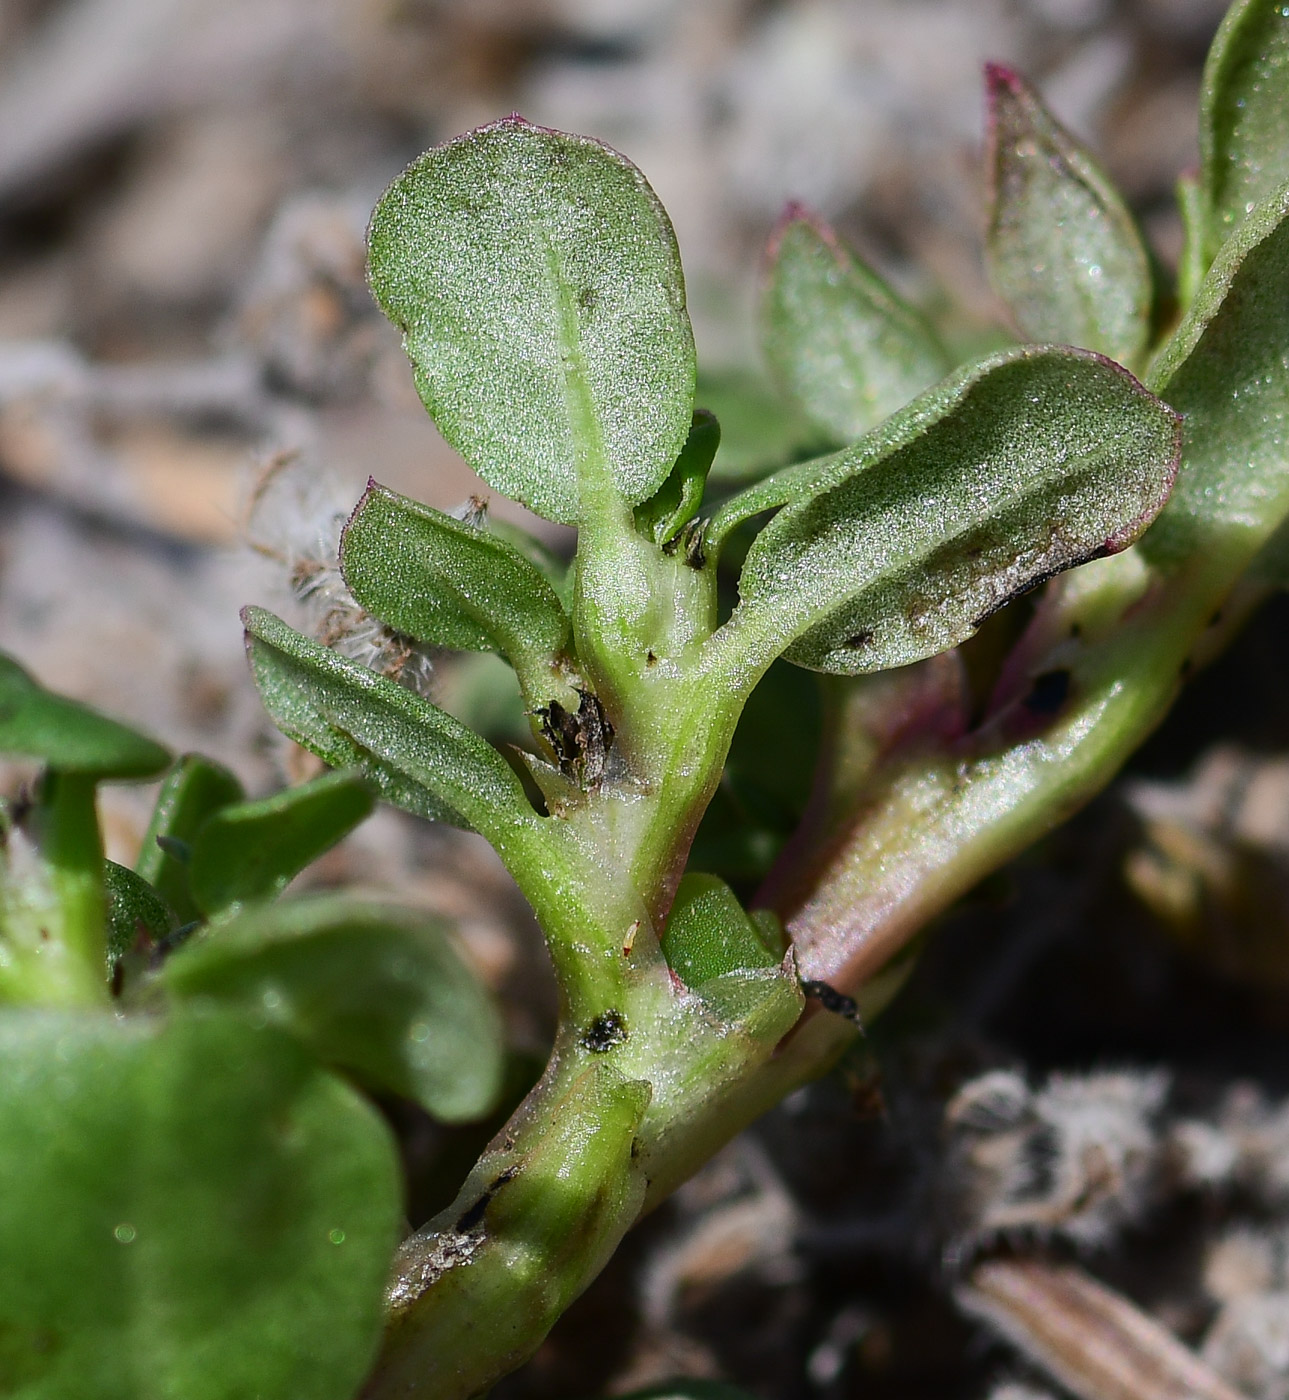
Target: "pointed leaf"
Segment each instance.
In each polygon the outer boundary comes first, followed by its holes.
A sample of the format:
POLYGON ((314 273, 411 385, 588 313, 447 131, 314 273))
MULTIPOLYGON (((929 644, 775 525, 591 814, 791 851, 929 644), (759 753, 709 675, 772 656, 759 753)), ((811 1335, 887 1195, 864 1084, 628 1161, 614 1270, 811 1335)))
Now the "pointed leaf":
POLYGON ((421 641, 460 650, 499 652, 514 666, 534 705, 549 700, 553 672, 571 644, 571 626, 556 592, 543 572, 511 545, 482 529, 393 492, 372 481, 345 529, 341 544, 341 565, 346 583, 361 606, 388 626, 421 641))
POLYGON ((694 353, 678 253, 670 223, 645 179, 629 161, 599 142, 538 127, 512 115, 425 153, 396 180, 377 205, 370 229, 370 283, 384 310, 403 331, 421 396, 443 434, 489 484, 550 519, 576 524, 619 495, 633 505, 662 485, 686 438, 693 404, 694 353))
POLYGON ((5 1244, 0 1274, 0 1349, 6 1391, 36 1400, 138 1400, 142 1396, 183 1396, 185 1400, 351 1400, 372 1361, 381 1334, 383 1289, 401 1211, 398 1171, 390 1136, 374 1111, 284 1035, 227 1014, 159 1018, 9 1012, 0 1017, 0 1236, 5 1244))
POLYGON ((1283 426, 1289 409, 1289 191, 1288 186, 1248 217, 1222 247, 1189 313, 1153 365, 1149 378, 1152 387, 1185 416, 1183 465, 1169 506, 1143 542, 1143 550, 1157 562, 1175 561, 1202 550, 1207 554, 1230 549, 1247 555, 1260 548, 1289 512, 1289 471, 1283 426))
POLYGON ((1224 241, 1254 207, 1273 195, 1289 177, 1289 144, 1284 137, 1289 125, 1289 19, 1282 0, 1240 0, 1230 8, 1209 52, 1201 94, 1200 137, 1202 180, 1207 206, 1207 251, 1210 261, 1224 241))
POLYGON ((695 988, 724 974, 746 969, 777 967, 783 957, 770 951, 758 927, 744 910, 730 887, 716 876, 692 871, 681 879, 661 942, 669 967, 687 986, 695 988))
POLYGON ((108 903, 108 924, 107 947, 109 975, 120 960, 132 951, 140 941, 154 945, 162 941, 179 926, 177 916, 152 886, 135 872, 112 861, 104 861, 104 878, 108 903))
POLYGON ((243 788, 234 774, 221 765, 196 753, 182 756, 163 782, 136 863, 136 870, 174 910, 183 924, 198 919, 201 912, 192 897, 189 882, 190 849, 199 829, 214 812, 243 798, 243 788))
POLYGON ((1119 361, 1132 362, 1145 348, 1149 334, 1152 293, 1151 265, 1139 231, 1120 194, 1089 152, 1048 114, 1036 92, 1013 71, 993 63, 986 68, 989 110, 990 208, 986 250, 991 282, 1013 311, 1018 327, 1033 340, 1066 343, 1101 352, 1119 361))
POLYGON ((267 710, 284 733, 334 766, 359 766, 384 800, 424 817, 478 830, 496 845, 505 846, 508 833, 519 824, 538 821, 515 774, 500 754, 466 727, 420 696, 304 637, 271 614, 255 607, 243 611, 252 671, 267 710))
POLYGON ((696 514, 702 501, 707 477, 721 440, 721 430, 716 418, 708 409, 698 409, 694 413, 688 438, 669 476, 653 497, 635 508, 636 530, 660 546, 667 545, 696 514))
POLYGON ((177 996, 215 998, 294 1033, 324 1063, 352 1072, 372 1088, 410 1098, 445 1122, 480 1118, 493 1107, 502 1084, 503 1050, 501 1020, 488 994, 456 952, 442 924, 425 913, 328 897, 283 902, 241 915, 201 942, 188 944, 166 963, 164 984, 177 996))
POLYGON ((328 773, 309 783, 273 794, 266 799, 224 806, 204 823, 193 842, 190 870, 191 893, 200 911, 209 916, 246 902, 278 895, 294 877, 366 819, 375 806, 372 790, 359 773, 328 773))
POLYGON ((853 447, 792 476, 793 499, 752 542, 740 580, 741 606, 730 626, 749 629, 751 651, 784 655, 798 664, 849 675, 912 663, 962 642, 994 611, 1052 574, 1131 544, 1160 509, 1175 473, 1180 436, 1178 417, 1119 366, 1088 352, 1037 346, 1004 352, 956 374, 853 447))
POLYGON ((799 407, 806 419, 834 445, 852 442, 944 376, 952 366, 929 323, 840 241, 827 222, 792 204, 771 241, 769 274, 762 310, 762 346, 767 361, 787 397, 799 407))
POLYGON ((170 760, 162 746, 90 708, 44 689, 33 677, 12 658, 0 652, 0 753, 34 757, 63 772, 84 774, 101 780, 149 777, 161 770, 170 760))

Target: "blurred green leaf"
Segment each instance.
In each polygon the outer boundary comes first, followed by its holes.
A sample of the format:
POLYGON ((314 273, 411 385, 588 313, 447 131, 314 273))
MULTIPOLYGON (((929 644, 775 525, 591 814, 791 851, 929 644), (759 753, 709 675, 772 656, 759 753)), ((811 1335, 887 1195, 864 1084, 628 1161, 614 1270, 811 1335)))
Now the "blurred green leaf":
POLYGON ((830 444, 802 418, 798 410, 783 401, 773 385, 763 375, 747 369, 728 369, 715 372, 704 371, 699 379, 698 399, 718 420, 721 433, 720 449, 709 472, 709 483, 727 488, 759 479, 787 463, 825 450, 830 444))
POLYGON ((805 417, 833 446, 852 442, 948 373, 951 365, 930 324, 848 249, 822 219, 792 204, 771 241, 769 274, 761 312, 763 354, 787 397, 799 407, 805 417))
POLYGON ((709 410, 699 409, 694 413, 688 438, 668 478, 654 495, 635 509, 636 530, 660 546, 668 544, 696 514, 702 501, 707 476, 720 443, 721 431, 718 421, 709 410))
POLYGON ((1182 467, 1168 507, 1143 541, 1143 551, 1156 562, 1168 562, 1229 549, 1246 556, 1263 546, 1289 512, 1289 472, 1286 468, 1284 424, 1289 404, 1289 186, 1247 218, 1222 248, 1185 319, 1161 352, 1148 376, 1151 387, 1184 415, 1182 467))
POLYGON ((1177 416, 1118 366, 1089 352, 1039 346, 1004 352, 957 373, 845 452, 777 475, 724 506, 710 529, 716 537, 756 508, 786 505, 751 543, 740 581, 742 601, 731 625, 744 628, 751 652, 781 654, 797 664, 848 675, 908 664, 962 642, 993 612, 1054 573, 1131 544, 1162 506, 1176 470, 1180 434, 1177 416))
POLYGON ((418 695, 300 635, 276 617, 258 608, 247 608, 243 614, 253 675, 270 715, 285 734, 335 767, 359 766, 384 800, 427 818, 479 830, 502 850, 516 823, 538 820, 518 779, 503 757, 464 725, 418 695))
POLYGON ((749 917, 728 885, 715 875, 691 871, 681 879, 662 939, 662 948, 670 968, 688 987, 697 987, 723 974, 745 969, 774 967, 782 960, 782 952, 776 956, 767 944, 760 927, 749 917))
POLYGON ((577 524, 619 494, 634 505, 659 489, 686 439, 693 404, 694 352, 679 258, 670 223, 645 179, 628 160, 597 141, 540 128, 512 115, 423 154, 393 183, 376 208, 370 230, 370 279, 378 301, 403 332, 422 398, 445 437, 489 484, 549 519, 577 524))
POLYGON ((419 641, 465 651, 496 651, 511 662, 535 705, 549 700, 554 670, 571 645, 571 625, 547 576, 517 549, 483 529, 455 519, 371 482, 345 529, 341 544, 341 564, 345 581, 359 604, 384 624, 419 641))
POLYGON ((156 774, 169 763, 169 754, 160 745, 90 708, 44 689, 30 674, 9 656, 0 652, 0 753, 33 757, 60 771, 86 775, 99 780, 141 778, 156 774))
POLYGON ((225 767, 198 754, 185 754, 178 761, 163 782, 134 868, 174 910, 183 924, 197 919, 201 913, 193 899, 189 882, 190 849, 199 829, 214 812, 243 798, 243 789, 237 778, 225 767))
POLYGON ((990 204, 986 251, 991 282, 1010 307, 1021 330, 1033 340, 1059 342, 1094 350, 1131 365, 1145 349, 1150 329, 1152 278, 1149 256, 1137 227, 1119 192, 1088 151, 1047 112, 1036 92, 1012 70, 992 63, 986 70, 989 106, 989 144, 990 204))
POLYGON ((393 1144, 375 1112, 288 1037, 226 1013, 151 1019, 13 1011, 0 1015, 0 1234, 5 1266, 0 1272, 0 1358, 4 1392, 36 1400, 137 1400, 144 1396, 181 1396, 186 1400, 351 1400, 373 1359, 383 1322, 382 1293, 399 1226, 400 1188, 393 1144))
POLYGON ((198 906, 207 917, 246 902, 279 894, 292 879, 368 817, 376 804, 371 790, 360 773, 328 773, 308 783, 272 794, 268 798, 221 807, 202 825, 193 842, 190 869, 191 891, 198 906))
POLYGON ((1210 261, 1230 234, 1254 208, 1272 196, 1289 177, 1289 41, 1289 17, 1281 0, 1238 0, 1228 12, 1210 48, 1201 91, 1200 133, 1201 181, 1207 204, 1206 255, 1210 261))
POLYGON ((242 914, 199 942, 189 943, 165 964, 164 984, 177 996, 217 998, 298 1036, 323 1063, 355 1073, 367 1086, 414 1100, 439 1119, 455 1122, 479 1118, 491 1109, 502 1086, 503 1052, 501 1020, 487 992, 456 952, 443 925, 430 916, 401 908, 328 897, 291 900, 242 914))

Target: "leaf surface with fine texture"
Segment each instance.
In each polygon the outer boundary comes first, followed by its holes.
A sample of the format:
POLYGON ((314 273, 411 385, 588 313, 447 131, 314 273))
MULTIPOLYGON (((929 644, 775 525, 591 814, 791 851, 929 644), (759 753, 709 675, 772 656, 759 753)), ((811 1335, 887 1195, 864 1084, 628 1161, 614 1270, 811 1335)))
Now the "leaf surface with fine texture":
POLYGON ((852 442, 949 372, 950 362, 930 325, 841 243, 835 232, 821 219, 791 205, 771 243, 770 264, 761 313, 763 353, 783 390, 810 424, 836 445, 852 442))
POLYGON ((451 716, 414 693, 312 641, 262 609, 248 608, 243 613, 252 671, 267 709, 284 733, 335 767, 358 766, 385 800, 421 816, 479 830, 501 850, 514 826, 538 821, 516 775, 497 751, 451 716))
POLYGON ((989 149, 990 201, 986 254, 991 282, 1010 307, 1021 330, 1033 340, 1066 343, 1101 352, 1119 361, 1133 363, 1146 346, 1150 328, 1152 277, 1149 257, 1136 225, 1119 192, 1088 151, 1048 113, 1035 91, 1014 72, 997 64, 986 67, 989 102, 989 149))
POLYGON ((345 581, 359 604, 386 625, 417 640, 459 650, 496 651, 512 663, 535 705, 550 699, 551 672, 571 643, 571 626, 553 586, 541 569, 512 545, 480 527, 456 519, 372 482, 348 522, 341 541, 341 564, 345 581))
MULTIPOLYGON (((1127 546, 1146 528, 1166 499, 1177 465, 1180 437, 1178 417, 1119 366, 1097 355, 1063 348, 1037 347, 1003 352, 953 375, 849 450, 783 473, 783 508, 754 539, 740 578, 741 604, 730 625, 748 630, 752 651, 779 655, 816 669, 852 675, 912 663, 962 642, 995 610, 1057 571, 1127 546)), ((761 510, 777 503, 774 477, 746 494, 761 510)), ((737 497, 725 507, 726 525, 747 512, 737 497)))
POLYGON ((1207 204, 1207 253, 1210 260, 1230 234, 1256 206, 1271 196, 1289 177, 1289 18, 1282 0, 1239 0, 1228 12, 1211 47, 1203 78, 1200 119, 1201 181, 1207 204))
POLYGON ((679 257, 670 223, 640 171, 622 156, 596 141, 535 126, 516 115, 463 135, 421 156, 391 185, 374 212, 370 232, 370 280, 377 299, 403 333, 420 394, 441 432, 489 484, 549 519, 575 525, 618 497, 636 505, 660 487, 685 441, 693 405, 695 361, 679 257))

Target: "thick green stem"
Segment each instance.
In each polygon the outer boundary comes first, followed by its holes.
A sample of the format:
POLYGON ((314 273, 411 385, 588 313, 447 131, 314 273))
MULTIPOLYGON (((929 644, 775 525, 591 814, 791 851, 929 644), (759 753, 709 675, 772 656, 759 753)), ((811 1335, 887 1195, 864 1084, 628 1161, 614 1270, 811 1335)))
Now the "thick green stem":
POLYGON ((39 801, 32 820, 37 847, 25 869, 15 856, 0 871, 6 938, 0 946, 0 1000, 51 1005, 101 1005, 109 999, 106 977, 106 907, 103 880, 103 854, 95 804, 95 779, 87 775, 50 772, 42 779, 39 801))

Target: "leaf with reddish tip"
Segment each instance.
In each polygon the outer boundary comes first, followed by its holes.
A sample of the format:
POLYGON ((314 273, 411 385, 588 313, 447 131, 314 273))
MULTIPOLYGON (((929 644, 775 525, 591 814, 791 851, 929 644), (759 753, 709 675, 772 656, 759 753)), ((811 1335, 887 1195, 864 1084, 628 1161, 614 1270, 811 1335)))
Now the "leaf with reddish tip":
MULTIPOLYGON (((957 373, 848 450, 785 473, 784 507, 751 544, 740 581, 741 603, 730 625, 755 665, 776 654, 813 669, 856 675, 910 663, 960 644, 993 612, 1058 571, 1125 547, 1140 535, 1167 499, 1181 447, 1179 417, 1118 365, 1090 352, 1035 346, 1003 352, 957 373)), ((745 494, 760 510, 776 503, 773 478, 745 494)), ((748 513, 737 497, 713 525, 714 530, 748 513)))
POLYGON ((768 277, 762 309, 762 346, 766 358, 786 396, 800 409, 807 421, 836 445, 853 441, 945 375, 952 366, 932 328, 918 312, 904 302, 840 240, 825 220, 791 204, 770 243, 768 277))
POLYGON ((596 141, 539 127, 514 116, 474 130, 424 154, 393 183, 374 211, 370 232, 370 279, 377 300, 402 331, 422 399, 444 435, 489 484, 548 518, 576 525, 624 498, 632 506, 651 496, 664 482, 690 431, 696 364, 679 257, 669 220, 641 173, 625 157, 596 141))
POLYGON ((993 63, 986 68, 989 109, 987 168, 991 181, 986 253, 991 282, 1013 311, 1018 327, 1032 340, 1075 344, 1131 364, 1144 351, 1149 333, 1153 285, 1149 257, 1135 223, 1121 196, 1088 151, 1048 113, 1035 91, 1013 71, 993 63))
POLYGON ((1229 235, 1257 205, 1271 196, 1289 177, 1289 50, 1289 14, 1282 0, 1239 0, 1228 12, 1210 50, 1203 78, 1200 119, 1201 179, 1207 207, 1206 252, 1210 261, 1229 235))

